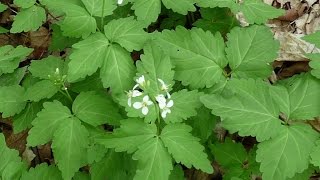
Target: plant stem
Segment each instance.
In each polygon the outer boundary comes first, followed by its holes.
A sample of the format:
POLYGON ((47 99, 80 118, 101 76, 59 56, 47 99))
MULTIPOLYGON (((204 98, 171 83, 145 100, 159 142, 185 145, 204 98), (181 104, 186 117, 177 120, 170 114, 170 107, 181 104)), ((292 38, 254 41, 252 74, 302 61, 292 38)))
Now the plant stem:
POLYGON ((100 24, 101 23, 100 27, 101 25, 101 29, 103 29, 104 21, 104 10, 105 4, 105 0, 103 0, 102 11, 101 20, 100 24))

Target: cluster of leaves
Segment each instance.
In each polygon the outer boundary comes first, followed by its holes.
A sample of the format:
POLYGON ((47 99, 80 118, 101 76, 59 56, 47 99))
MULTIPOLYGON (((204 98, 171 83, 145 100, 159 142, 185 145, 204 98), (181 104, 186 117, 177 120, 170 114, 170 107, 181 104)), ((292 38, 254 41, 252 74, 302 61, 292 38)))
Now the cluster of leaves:
MULTIPOLYGON (((273 73, 270 64, 278 56, 279 42, 275 40, 269 28, 263 25, 268 20, 282 15, 283 11, 269 6, 258 0, 245 0, 240 3, 234 0, 126 0, 120 5, 114 0, 15 0, 14 4, 20 8, 10 30, 0 28, 1 33, 19 33, 37 30, 49 18, 53 17, 51 51, 60 51, 72 46, 72 50, 66 58, 51 56, 38 60, 32 60, 28 67, 19 67, 19 63, 27 58, 33 49, 21 46, 14 47, 10 45, 0 47, 0 110, 3 118, 12 117, 14 134, 30 128, 26 146, 31 147, 51 143, 55 165, 40 164, 29 169, 27 164, 18 156, 18 152, 7 147, 4 136, 0 133, 0 178, 5 179, 29 179, 49 177, 53 179, 183 179, 182 165, 186 168, 193 167, 209 174, 214 173, 211 163, 214 159, 222 166, 224 179, 246 179, 261 175, 265 180, 294 178, 305 179, 320 165, 320 135, 306 122, 320 115, 320 94, 316 92, 320 87, 320 54, 307 54, 310 59, 311 73, 300 74, 272 85, 265 80, 273 73), (166 118, 159 117, 159 107, 154 105, 146 116, 139 110, 128 105, 125 92, 130 90, 142 74, 148 80, 146 93, 153 97, 163 91, 159 85, 158 78, 169 84, 174 104, 166 118), (231 133, 236 133, 240 136, 251 136, 256 138, 258 145, 248 150, 241 144, 228 139, 220 144, 211 132, 220 119, 222 126, 231 133), (201 13, 202 18, 191 23, 196 27, 189 29, 179 25, 171 30, 175 23, 184 25, 186 14, 192 21, 195 10, 201 13), (251 26, 241 28, 234 15, 241 12, 251 26), (141 53, 140 59, 135 64, 130 55, 134 50, 141 53), (159 18, 163 12, 171 12, 166 14, 168 18, 159 18), (157 26, 161 32, 150 30, 157 26)), ((320 47, 320 32, 304 37, 304 39, 320 47)), ((7 7, 1 4, 0 11, 4 11, 7 7)))

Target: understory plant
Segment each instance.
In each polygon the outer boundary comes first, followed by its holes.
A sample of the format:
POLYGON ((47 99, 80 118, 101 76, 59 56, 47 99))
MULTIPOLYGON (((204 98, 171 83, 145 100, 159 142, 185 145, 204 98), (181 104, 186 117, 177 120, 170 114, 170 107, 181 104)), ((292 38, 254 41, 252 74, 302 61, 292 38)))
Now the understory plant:
MULTIPOLYGON (((274 37, 270 28, 265 25, 268 20, 283 15, 285 10, 272 7, 259 0, 69 0, 14 0, 12 4, 0 4, 0 12, 15 10, 13 23, 0 29, 0 33, 8 35, 32 32, 44 27, 50 29, 50 45, 43 58, 31 59, 34 49, 24 45, 5 45, 0 48, 0 108, 1 116, 12 123, 12 134, 28 131, 26 147, 34 150, 43 145, 49 145, 54 158, 49 162, 27 161, 19 156, 19 152, 7 146, 4 134, 0 133, 0 179, 9 180, 52 179, 56 180, 85 179, 101 180, 108 179, 167 180, 186 179, 188 171, 195 170, 205 174, 209 178, 238 179, 249 180, 260 176, 264 180, 307 179, 320 168, 320 133, 310 125, 320 116, 320 54, 305 54, 310 60, 311 71, 273 82, 268 80, 273 71, 272 62, 277 58, 280 44, 274 37), (249 25, 243 28, 236 17, 240 13, 249 25), (253 143, 246 145, 241 141, 249 138, 253 139, 253 143)), ((320 48, 320 31, 302 38, 320 48)))

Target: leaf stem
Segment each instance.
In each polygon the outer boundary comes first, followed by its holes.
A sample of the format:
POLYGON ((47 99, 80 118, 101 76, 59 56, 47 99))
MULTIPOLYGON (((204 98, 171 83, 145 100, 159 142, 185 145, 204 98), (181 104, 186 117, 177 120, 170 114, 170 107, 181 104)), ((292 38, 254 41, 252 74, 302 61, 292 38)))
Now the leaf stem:
POLYGON ((105 0, 103 0, 102 11, 101 20, 100 24, 101 23, 100 27, 101 25, 101 29, 103 29, 104 21, 104 12, 105 4, 105 0))

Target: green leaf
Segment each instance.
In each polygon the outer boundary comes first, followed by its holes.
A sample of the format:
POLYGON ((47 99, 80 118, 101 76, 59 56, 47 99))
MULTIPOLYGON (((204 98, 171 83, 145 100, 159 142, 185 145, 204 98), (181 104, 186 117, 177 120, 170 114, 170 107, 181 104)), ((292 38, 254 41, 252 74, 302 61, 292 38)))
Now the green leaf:
MULTIPOLYGON (((9 30, 0 26, 0 34, 8 33, 9 31, 9 30)), ((1 2, 0 5, 1 6, 1 2)), ((0 7, 0 8, 1 8, 2 7, 0 7)))
POLYGON ((25 75, 26 71, 27 68, 25 67, 21 68, 16 69, 13 73, 11 73, 5 74, 0 76, 0 86, 6 86, 19 85, 25 75))
POLYGON ((192 129, 191 127, 184 124, 167 124, 163 129, 161 133, 160 137, 164 143, 168 150, 172 155, 176 162, 181 163, 190 169, 193 165, 196 169, 200 169, 204 172, 212 174, 213 170, 210 162, 207 158, 207 156, 204 152, 204 147, 199 143, 199 139, 191 135, 190 133, 192 129))
POLYGON ((69 120, 72 116, 72 115, 69 109, 61 104, 60 102, 55 100, 56 101, 50 102, 45 102, 43 105, 44 108, 37 114, 37 118, 33 120, 32 124, 33 126, 29 132, 29 135, 27 139, 27 143, 29 146, 33 146, 40 145, 44 144, 51 140, 52 140, 54 133, 59 127, 62 123, 69 120))
POLYGON ((320 94, 317 92, 320 88, 320 80, 313 77, 309 73, 305 74, 297 75, 289 79, 284 80, 284 82, 280 82, 280 88, 273 92, 273 96, 276 102, 282 106, 279 106, 285 110, 281 112, 286 113, 287 119, 294 120, 309 120, 314 118, 320 115, 320 108, 319 110, 320 102, 316 99, 320 99, 320 94))
POLYGON ((69 64, 68 75, 68 81, 73 82, 88 75, 91 75, 96 72, 99 67, 101 67, 103 62, 107 60, 106 57, 106 50, 109 44, 108 40, 103 34, 99 33, 96 33, 81 41, 73 45, 74 52, 69 56, 71 60, 69 64))
POLYGON ((32 124, 31 126, 32 121, 36 118, 37 114, 41 109, 42 107, 42 103, 38 103, 32 102, 34 103, 28 103, 27 105, 22 112, 18 114, 13 117, 13 129, 15 134, 18 133, 19 133, 26 129, 31 128, 32 124))
POLYGON ((85 127, 81 125, 80 120, 74 117, 61 122, 59 128, 55 131, 53 140, 52 145, 52 149, 56 163, 62 174, 63 179, 71 179, 74 175, 74 173, 78 171, 80 167, 82 167, 86 160, 85 156, 89 141, 88 137, 89 134, 85 127))
POLYGON ((161 0, 136 0, 133 5, 131 9, 135 10, 135 15, 136 15, 138 20, 140 21, 144 21, 148 25, 152 23, 152 22, 156 22, 161 11, 161 0))
POLYGON ((306 54, 306 55, 311 61, 309 62, 309 66, 312 68, 311 73, 311 74, 319 79, 320 79, 320 55, 319 53, 317 54, 306 54))
POLYGON ((310 43, 315 44, 319 49, 320 47, 320 31, 316 31, 316 32, 309 35, 304 36, 302 39, 310 43))
POLYGON ((27 163, 21 162, 9 162, 6 167, 2 173, 2 179, 5 180, 20 179, 22 173, 28 168, 26 164, 27 163))
POLYGON ((276 18, 284 14, 285 11, 281 9, 276 9, 275 7, 268 5, 261 0, 245 0, 244 2, 240 4, 239 10, 243 13, 246 19, 249 24, 262 24, 266 23, 268 19, 271 19, 276 18))
POLYGON ((24 172, 22 175, 21 180, 28 180, 32 179, 37 180, 43 179, 58 180, 62 180, 61 173, 58 168, 53 165, 48 166, 46 163, 41 163, 43 164, 38 165, 34 168, 30 168, 28 172, 24 172))
POLYGON ((16 33, 32 31, 36 31, 42 24, 46 20, 46 16, 45 9, 39 6, 36 6, 34 5, 27 9, 23 9, 15 16, 14 21, 10 30, 11 33, 16 33))
POLYGON ((96 139, 97 142, 107 147, 108 148, 115 148, 116 153, 117 152, 121 152, 126 151, 130 153, 134 152, 138 147, 139 146, 155 136, 156 136, 157 130, 156 125, 154 124, 148 124, 144 123, 141 119, 127 119, 121 121, 121 125, 120 128, 115 129, 113 133, 104 135, 96 139))
POLYGON ((112 14, 113 12, 117 7, 115 4, 116 1, 110 0, 82 0, 82 1, 86 8, 92 16, 102 17, 107 16, 112 14))
POLYGON ((169 175, 169 180, 185 180, 184 173, 183 169, 182 169, 181 165, 179 165, 177 164, 173 169, 171 172, 170 177, 169 175))
POLYGON ((230 8, 232 11, 232 12, 236 13, 239 7, 238 6, 238 5, 235 0, 213 0, 215 1, 211 0, 197 0, 197 5, 201 7, 208 7, 212 8, 219 7, 223 8, 224 7, 230 8))
POLYGON ((29 68, 28 68, 32 75, 41 79, 50 79, 50 75, 52 77, 56 76, 55 75, 57 67, 59 70, 59 72, 63 72, 64 68, 64 61, 57 57, 51 56, 48 57, 40 60, 35 60, 31 61, 31 64, 29 68))
POLYGON ((81 92, 74 101, 72 108, 73 111, 76 117, 77 117, 81 120, 91 125, 96 126, 103 124, 110 123, 108 122, 118 121, 122 119, 117 109, 112 102, 112 101, 109 97, 96 94, 95 92, 81 92))
POLYGON ((7 6, 1 3, 0 4, 0 13, 4 11, 8 8, 7 6))
POLYGON ((12 116, 22 111, 24 108, 26 104, 23 97, 24 97, 25 91, 22 87, 18 85, 13 85, 15 86, 8 86, 0 87, 0 112, 2 112, 2 117, 4 118, 12 116))
POLYGON ((14 2, 13 0, 14 4, 22 8, 29 8, 33 6, 36 2, 36 0, 14 0, 14 2))
POLYGON ((295 174, 295 175, 294 177, 289 179, 290 180, 296 180, 309 179, 311 178, 313 174, 316 170, 313 166, 311 167, 310 167, 301 173, 299 173, 295 174))
POLYGON ((129 52, 128 52, 117 44, 113 44, 108 47, 105 57, 106 59, 103 63, 100 72, 100 77, 102 81, 105 88, 106 88, 110 87, 114 96, 115 95, 121 94, 125 91, 132 88, 133 84, 133 79, 135 72, 135 68, 133 64, 133 61, 131 57, 129 52))
POLYGON ((107 24, 104 28, 105 34, 108 39, 112 42, 114 42, 118 43, 128 51, 131 52, 134 50, 138 51, 142 49, 145 43, 149 38, 148 33, 142 29, 146 27, 145 26, 142 22, 134 20, 133 17, 127 17, 129 18, 124 18, 113 20, 107 24))
POLYGON ((188 11, 196 11, 196 9, 194 5, 195 1, 196 0, 182 0, 178 1, 172 0, 162 0, 162 1, 164 5, 167 9, 171 9, 175 12, 179 13, 180 14, 187 15, 188 11))
POLYGON ((63 8, 63 10, 66 14, 66 16, 60 26, 62 31, 63 31, 63 35, 73 37, 80 38, 78 37, 83 37, 83 38, 88 36, 92 33, 95 33, 96 31, 97 26, 96 21, 85 9, 80 6, 72 4, 66 4, 64 5, 68 8, 63 8))
POLYGON ((320 150, 320 140, 317 140, 316 142, 316 146, 314 146, 314 149, 313 147, 312 151, 310 155, 311 159, 310 161, 312 165, 313 164, 315 166, 320 167, 320 156, 319 158, 320 150))
POLYGON ((51 27, 52 31, 51 41, 49 46, 49 50, 52 51, 63 51, 65 48, 70 47, 75 43, 79 41, 80 40, 76 38, 72 38, 64 36, 59 26, 55 24, 54 23, 51 27))
POLYGON ((73 180, 91 180, 90 175, 88 173, 79 171, 77 172, 76 172, 73 178, 73 180))
POLYGON ((247 78, 250 77, 255 78, 259 77, 264 78, 268 77, 272 71, 272 67, 266 63, 272 63, 278 55, 279 45, 278 41, 274 40, 273 35, 269 28, 263 26, 259 26, 255 25, 248 28, 241 28, 237 27, 231 30, 230 34, 228 34, 228 39, 226 51, 230 67, 232 71, 232 76, 235 77, 247 78))
POLYGON ((300 173, 308 168, 309 160, 309 155, 315 145, 315 141, 319 138, 319 134, 312 129, 309 125, 301 124, 299 125, 294 125, 287 127, 283 127, 276 137, 258 144, 257 156, 256 158, 258 162, 261 162, 260 170, 262 171, 262 179, 285 179, 293 177, 295 173, 300 173))
POLYGON ((192 30, 188 30, 180 26, 174 31, 165 30, 161 32, 163 33, 157 35, 157 43, 159 43, 165 53, 170 55, 173 59, 173 63, 175 66, 175 79, 181 81, 184 86, 189 85, 193 88, 197 88, 210 87, 219 81, 223 73, 223 69, 227 64, 224 51, 225 46, 223 38, 220 34, 213 35, 209 32, 204 32, 202 29, 194 28, 192 30))
POLYGON ((59 91, 60 87, 54 84, 52 81, 48 80, 43 80, 36 83, 32 86, 28 88, 25 94, 25 100, 30 100, 36 102, 40 101, 42 99, 46 98, 50 98, 54 95, 59 91))
POLYGON ((159 91, 161 91, 161 85, 158 80, 159 79, 163 80, 165 83, 172 86, 174 83, 173 79, 174 73, 174 71, 172 71, 172 65, 169 56, 166 55, 157 45, 153 40, 152 42, 148 43, 144 48, 144 54, 140 56, 141 60, 136 62, 137 70, 139 74, 144 75, 147 80, 150 81, 150 85, 148 89, 151 93, 155 96, 160 93, 164 93, 159 91))
POLYGON ((197 113, 196 109, 200 107, 201 107, 200 96, 202 94, 195 90, 193 91, 182 90, 172 94, 171 99, 174 103, 172 108, 170 108, 171 112, 172 113, 167 114, 167 116, 164 120, 169 123, 182 122, 183 120, 187 120, 187 118, 197 115, 197 113))
POLYGON ((100 75, 99 71, 92 75, 87 77, 83 80, 75 83, 72 83, 69 89, 72 91, 79 93, 83 91, 96 91, 103 90, 104 88, 101 81, 100 76, 100 75))
POLYGON ((221 117, 222 123, 224 127, 233 133, 238 131, 240 136, 256 136, 258 141, 264 141, 277 134, 282 126, 280 120, 278 119, 280 112, 278 105, 271 97, 271 93, 269 92, 269 88, 267 84, 261 80, 243 80, 233 79, 228 84, 229 88, 234 90, 235 94, 228 97, 224 97, 221 95, 207 95, 200 97, 201 101, 207 108, 212 109, 212 113, 221 117))
POLYGON ((135 160, 138 160, 138 164, 136 174, 133 180, 148 179, 157 180, 161 180, 168 179, 170 174, 170 171, 173 169, 171 156, 170 155, 165 147, 159 137, 153 137, 139 146, 138 150, 135 153, 132 158, 135 160))

